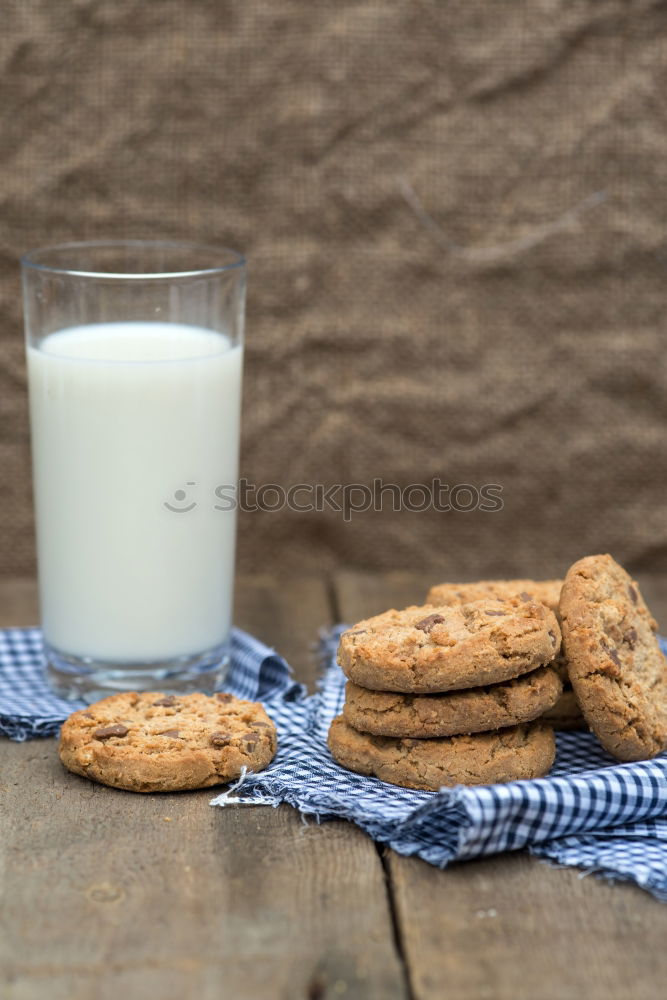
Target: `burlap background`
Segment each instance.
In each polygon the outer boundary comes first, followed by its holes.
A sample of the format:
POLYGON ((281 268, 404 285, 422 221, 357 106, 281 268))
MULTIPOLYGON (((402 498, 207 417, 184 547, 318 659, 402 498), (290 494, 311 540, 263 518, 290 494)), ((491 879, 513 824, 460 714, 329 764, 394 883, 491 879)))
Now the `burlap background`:
POLYGON ((346 525, 338 514, 248 513, 241 518, 240 569, 296 571, 327 567, 424 567, 438 575, 558 572, 572 557, 606 548, 637 569, 664 568, 667 538, 663 499, 666 470, 667 369, 664 344, 667 135, 665 124, 667 4, 645 0, 384 0, 259 2, 255 0, 12 0, 2 5, 0 199, 1 568, 4 573, 31 572, 34 565, 27 426, 17 256, 38 243, 109 236, 189 238, 243 248, 251 259, 242 472, 257 482, 429 481, 502 484, 505 504, 502 513, 385 513, 359 515, 346 525))

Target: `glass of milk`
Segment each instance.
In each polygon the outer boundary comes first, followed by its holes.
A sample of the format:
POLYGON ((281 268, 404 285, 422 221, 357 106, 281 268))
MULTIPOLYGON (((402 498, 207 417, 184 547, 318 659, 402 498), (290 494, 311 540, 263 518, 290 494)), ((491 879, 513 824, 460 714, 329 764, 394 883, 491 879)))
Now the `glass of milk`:
POLYGON ((60 696, 90 700, 119 690, 213 691, 223 683, 228 668, 233 589, 244 315, 245 261, 233 251, 179 243, 123 241, 67 244, 30 252, 22 259, 41 617, 48 676, 60 696))

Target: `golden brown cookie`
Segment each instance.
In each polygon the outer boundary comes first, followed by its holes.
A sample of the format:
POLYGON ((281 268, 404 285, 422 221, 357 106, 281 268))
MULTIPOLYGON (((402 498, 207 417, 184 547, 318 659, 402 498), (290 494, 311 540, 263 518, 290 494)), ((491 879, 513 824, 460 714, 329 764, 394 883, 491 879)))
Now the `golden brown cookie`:
POLYGON ((372 735, 358 731, 349 725, 341 715, 333 720, 329 731, 328 745, 334 759, 345 768, 361 774, 373 776, 390 783, 413 789, 436 790, 444 786, 489 784, 544 776, 552 766, 555 755, 555 741, 552 729, 539 722, 491 732, 437 739, 399 739, 372 735))
MULTIPOLYGON (((563 581, 559 579, 537 581, 530 579, 515 579, 513 580, 488 580, 471 583, 444 583, 431 588, 427 596, 427 603, 453 605, 464 603, 488 597, 530 599, 538 601, 546 605, 559 617, 559 601, 563 581)), ((558 729, 576 729, 587 728, 571 686, 567 669, 567 660, 562 647, 551 664, 557 670, 563 682, 563 692, 560 703, 547 713, 546 719, 558 729)))
POLYGON ((338 661, 347 677, 359 685, 373 690, 409 693, 435 693, 502 682, 530 671, 552 659, 560 646, 560 630, 554 613, 541 603, 490 599, 457 606, 430 606, 410 607, 402 611, 392 610, 358 623, 340 637, 338 661))
POLYGON ((596 555, 579 560, 568 571, 563 586, 560 604, 564 643, 572 685, 588 725, 608 752, 622 762, 651 758, 667 748, 667 661, 660 650, 655 633, 657 626, 645 604, 636 582, 608 555, 596 555))
POLYGON ((154 692, 143 693, 129 692, 110 696, 68 717, 61 730, 59 753, 63 764, 75 773, 110 786, 138 792, 174 791, 200 788, 226 783, 239 777, 244 767, 251 771, 261 771, 271 762, 276 750, 277 740, 275 726, 260 704, 241 700, 222 692, 212 696, 197 693, 177 696, 154 692))
POLYGON ((490 598, 499 598, 503 600, 510 598, 517 597, 524 601, 537 601, 543 603, 553 611, 557 612, 562 584, 562 580, 535 581, 530 579, 515 579, 513 580, 487 580, 470 583, 445 583, 431 587, 426 598, 426 604, 443 605, 455 605, 490 598))
POLYGON ((522 676, 500 684, 438 694, 414 695, 367 690, 348 680, 342 717, 356 729, 376 735, 396 737, 429 738, 474 733, 498 729, 532 721, 554 706, 562 690, 562 683, 556 672, 547 665, 522 676))

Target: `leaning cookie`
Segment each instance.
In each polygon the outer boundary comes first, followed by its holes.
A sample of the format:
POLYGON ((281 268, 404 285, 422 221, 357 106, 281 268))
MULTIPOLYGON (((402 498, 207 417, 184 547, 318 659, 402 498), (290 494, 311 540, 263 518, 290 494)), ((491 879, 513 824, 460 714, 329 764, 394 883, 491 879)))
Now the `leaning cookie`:
POLYGON ((454 605, 492 598, 504 600, 517 597, 524 601, 539 601, 556 613, 558 609, 560 594, 563 581, 558 579, 539 581, 528 579, 515 579, 513 580, 486 580, 470 583, 445 583, 433 586, 429 591, 426 600, 426 604, 443 605, 454 605))
POLYGON ((113 787, 138 792, 168 792, 201 788, 226 783, 239 777, 243 769, 260 772, 271 762, 276 750, 277 740, 275 726, 260 704, 237 699, 225 693, 209 696, 197 693, 179 696, 151 693, 128 692, 111 696, 71 715, 62 726, 59 751, 61 761, 72 772, 113 787))
POLYGON ((555 705, 562 690, 562 683, 556 672, 549 666, 544 666, 520 677, 497 685, 439 694, 417 695, 372 691, 347 681, 343 717, 349 724, 358 730, 381 736, 423 738, 443 737, 494 730, 532 721, 541 716, 555 705))
POLYGON ((661 651, 655 634, 657 626, 645 604, 636 582, 607 554, 580 559, 569 570, 563 586, 560 605, 564 643, 572 685, 588 725, 608 752, 621 761, 634 761, 653 757, 667 748, 667 661, 661 651))
POLYGON ((373 690, 409 693, 435 693, 502 682, 530 671, 552 660, 560 646, 560 630, 554 613, 541 603, 489 599, 452 607, 423 606, 391 611, 360 622, 341 636, 337 659, 347 677, 359 685, 373 690))
POLYGON ((436 739, 398 739, 361 733, 349 725, 341 715, 333 720, 329 731, 328 745, 334 759, 348 770, 375 777, 389 783, 415 789, 432 790, 459 784, 478 785, 541 777, 548 773, 555 758, 555 742, 553 730, 539 722, 498 731, 436 739))

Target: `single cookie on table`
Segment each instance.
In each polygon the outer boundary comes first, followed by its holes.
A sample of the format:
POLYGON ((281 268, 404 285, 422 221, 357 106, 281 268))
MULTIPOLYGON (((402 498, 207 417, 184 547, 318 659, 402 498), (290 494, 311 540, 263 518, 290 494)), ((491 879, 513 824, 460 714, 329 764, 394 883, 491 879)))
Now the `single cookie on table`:
POLYGON ((361 732, 349 725, 341 715, 333 720, 329 731, 328 745, 334 759, 348 770, 375 777, 389 783, 413 789, 436 790, 444 786, 488 784, 540 777, 548 773, 555 759, 555 742, 553 730, 540 722, 489 732, 435 739, 401 739, 377 736, 361 732))
POLYGON ((537 601, 544 604, 554 612, 558 611, 560 593, 563 581, 558 579, 539 581, 528 579, 516 579, 512 580, 487 580, 468 583, 444 583, 430 587, 425 603, 437 605, 455 605, 490 598, 507 599, 517 597, 524 601, 537 601))
POLYGON ((562 690, 562 683, 556 672, 549 666, 544 666, 521 676, 499 684, 439 694, 409 695, 393 692, 372 691, 347 681, 343 717, 355 729, 381 736, 422 738, 442 737, 494 730, 532 721, 541 716, 555 705, 562 690))
MULTIPOLYGON (((431 587, 427 596, 427 603, 442 605, 455 605, 489 597, 504 599, 515 597, 524 600, 536 600, 550 608, 559 619, 559 603, 563 581, 559 579, 544 580, 520 579, 511 580, 488 580, 469 583, 445 583, 431 587)), ((563 682, 563 691, 560 703, 547 713, 546 719, 557 729, 578 729, 587 728, 571 686, 567 669, 567 660, 562 646, 551 665, 556 669, 563 682)))
POLYGON ((226 783, 239 777, 244 767, 254 772, 263 770, 273 759, 277 744, 276 727, 260 704, 241 700, 222 692, 212 696, 202 694, 168 695, 158 692, 140 693, 128 692, 110 696, 68 717, 61 730, 59 752, 61 761, 70 771, 106 785, 137 792, 168 792, 201 788, 226 783))
POLYGON ((392 610, 358 623, 340 637, 338 661, 349 680, 372 690, 427 694, 499 683, 528 672, 553 659, 562 642, 555 614, 541 603, 491 599, 457 606, 415 606, 400 611, 392 610))
POLYGON ((566 574, 560 601, 564 644, 573 688, 587 723, 605 749, 618 760, 629 761, 651 758, 667 748, 667 661, 660 649, 656 635, 657 626, 644 601, 637 584, 609 554, 585 557, 575 563, 566 574))

